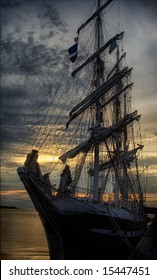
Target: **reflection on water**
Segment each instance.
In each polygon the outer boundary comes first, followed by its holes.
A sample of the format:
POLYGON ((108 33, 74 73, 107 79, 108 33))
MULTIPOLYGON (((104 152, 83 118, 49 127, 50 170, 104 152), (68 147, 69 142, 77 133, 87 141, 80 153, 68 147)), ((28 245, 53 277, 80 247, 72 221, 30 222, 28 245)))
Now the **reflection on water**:
POLYGON ((48 260, 49 258, 48 248, 44 230, 39 217, 37 213, 33 210, 27 209, 0 209, 1 234, 1 259, 6 260, 10 259, 11 260, 17 259, 26 260, 48 260))

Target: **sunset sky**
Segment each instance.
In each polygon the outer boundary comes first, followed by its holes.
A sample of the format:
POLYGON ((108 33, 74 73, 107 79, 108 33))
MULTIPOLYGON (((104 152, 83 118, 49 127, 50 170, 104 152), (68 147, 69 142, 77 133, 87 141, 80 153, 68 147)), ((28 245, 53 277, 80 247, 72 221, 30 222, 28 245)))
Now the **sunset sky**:
MULTIPOLYGON (((32 205, 28 196, 16 172, 17 167, 23 165, 27 153, 30 152, 35 135, 37 126, 39 126, 42 119, 57 87, 62 70, 65 71, 68 64, 68 54, 67 50, 72 44, 78 28, 84 21, 87 17, 90 8, 96 1, 90 0, 1 0, 1 22, 2 26, 1 43, 1 148, 1 205, 12 205, 20 207, 31 207, 32 205)), ((119 0, 120 13, 122 25, 125 32, 124 47, 127 52, 127 60, 133 69, 132 78, 134 82, 133 94, 136 107, 142 116, 141 123, 141 129, 144 147, 143 156, 145 165, 148 165, 148 188, 147 190, 152 201, 157 201, 157 18, 156 14, 157 8, 157 1, 153 0, 119 0)), ((42 164, 52 161, 52 155, 57 159, 58 155, 55 143, 53 141, 52 146, 53 152, 49 155, 45 153, 41 160, 42 164)))

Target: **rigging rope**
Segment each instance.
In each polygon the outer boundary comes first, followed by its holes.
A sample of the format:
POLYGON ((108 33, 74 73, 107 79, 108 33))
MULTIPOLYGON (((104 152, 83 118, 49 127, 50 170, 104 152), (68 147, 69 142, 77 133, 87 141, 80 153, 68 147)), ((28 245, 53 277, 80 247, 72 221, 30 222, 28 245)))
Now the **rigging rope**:
MULTIPOLYGON (((38 137, 39 139, 36 145, 36 146, 38 150, 41 149, 41 148, 49 136, 52 130, 51 128, 50 130, 42 142, 43 143, 40 143, 45 133, 48 126, 49 125, 55 111, 63 95, 64 91, 63 89, 63 91, 59 98, 57 103, 54 109, 52 114, 51 114, 49 118, 46 126, 44 127, 44 123, 48 115, 50 109, 53 103, 55 97, 58 91, 62 81, 65 75, 66 71, 64 71, 63 76, 62 76, 59 84, 56 90, 55 96, 54 97, 50 104, 46 114, 41 125, 37 134, 34 141, 33 146, 34 146, 36 141, 38 137), (42 131, 40 138, 39 137, 39 135, 41 131, 42 131), (43 131, 42 130, 42 128, 44 128, 43 131)), ((62 112, 63 112, 63 109, 62 109, 59 115, 53 124, 54 125, 56 124, 60 117, 62 112)), ((69 78, 68 83, 70 79, 71 78, 69 78)), ((66 86, 65 89, 67 86, 66 84, 66 86)), ((68 64, 67 66, 69 66, 68 64)))
POLYGON ((65 68, 66 68, 64 72, 63 70, 63 74, 58 85, 54 94, 54 97, 52 99, 50 104, 44 117, 41 125, 37 133, 33 143, 32 148, 35 146, 37 147, 35 148, 38 148, 38 146, 46 129, 48 127, 48 123, 49 124, 52 117, 55 111, 56 107, 55 108, 53 111, 53 112, 50 116, 48 122, 41 135, 40 139, 39 139, 37 144, 35 145, 35 141, 36 143, 37 139, 38 138, 41 131, 44 125, 44 123, 47 117, 51 107, 57 95, 59 89, 64 77, 65 77, 66 71, 66 70, 69 66, 69 63, 68 63, 65 68))
MULTIPOLYGON (((67 150, 73 145, 72 143, 74 142, 76 134, 77 134, 78 130, 79 127, 83 118, 84 114, 85 113, 83 113, 79 121, 75 130, 73 134, 73 136, 70 140, 70 141, 64 149, 63 151, 62 149, 62 153, 63 153, 67 150)), ((53 168, 51 168, 51 167, 53 163, 54 157, 56 156, 54 156, 51 163, 50 162, 49 171, 47 171, 51 173, 55 168, 58 164, 59 162, 60 164, 60 160, 58 160, 56 164, 55 164, 53 168)), ((65 138, 64 137, 67 131, 66 129, 63 137, 62 135, 62 139, 60 143, 59 142, 57 148, 62 145, 63 141, 65 141, 65 138)))
MULTIPOLYGON (((47 126, 44 130, 44 132, 43 132, 38 144, 38 150, 40 150, 43 145, 46 141, 50 134, 53 129, 53 127, 51 128, 41 144, 39 145, 41 138, 42 140, 42 136, 43 136, 45 131, 48 126, 47 124, 47 126)), ((49 124, 57 107, 57 106, 63 95, 64 91, 63 91, 58 101, 56 106, 55 107, 52 115, 50 116, 48 124, 49 124)), ((61 115, 62 114, 65 107, 65 104, 64 104, 60 112, 60 113, 54 122, 53 125, 55 125, 59 119, 61 115)), ((67 84, 68 86, 69 82, 69 81, 71 77, 70 76, 67 84)), ((68 101, 67 99, 66 102, 68 101)))
MULTIPOLYGON (((112 207, 108 206, 108 212, 111 219, 111 221, 114 227, 120 236, 121 238, 124 242, 129 248, 132 252, 133 251, 133 247, 132 245, 121 229, 116 221, 110 211, 112 211, 115 215, 115 212, 110 208, 112 207)), ((119 218, 118 215, 117 217, 119 218)))
MULTIPOLYGON (((82 120, 84 117, 84 112, 78 122, 77 126, 74 133, 73 132, 73 137, 71 138, 69 143, 67 145, 62 152, 63 154, 72 144, 72 142, 74 142, 76 135, 81 124, 82 120)), ((76 103, 80 101, 84 95, 85 94, 85 90, 88 90, 88 94, 90 94, 90 92, 91 88, 89 88, 81 82, 80 83, 80 78, 76 77, 78 78, 75 78, 75 81, 79 80, 79 82, 82 86, 83 84, 84 89, 81 93, 81 94, 78 98, 76 103)), ((65 137, 67 130, 65 130, 63 134, 61 136, 61 141, 58 141, 56 149, 58 149, 62 144, 64 139, 65 142, 65 137)), ((53 168, 51 168, 55 156, 53 156, 53 158, 51 162, 48 170, 50 171, 48 172, 52 172, 56 166, 57 166, 60 161, 60 160, 55 164, 53 168)), ((91 75, 92 77, 91 69, 88 73, 88 78, 86 80, 86 85, 91 84, 90 79, 91 81, 91 75)), ((68 100, 70 99, 69 97, 68 100)), ((87 114, 88 116, 88 111, 87 114)), ((57 134, 57 131, 56 132, 57 134)))

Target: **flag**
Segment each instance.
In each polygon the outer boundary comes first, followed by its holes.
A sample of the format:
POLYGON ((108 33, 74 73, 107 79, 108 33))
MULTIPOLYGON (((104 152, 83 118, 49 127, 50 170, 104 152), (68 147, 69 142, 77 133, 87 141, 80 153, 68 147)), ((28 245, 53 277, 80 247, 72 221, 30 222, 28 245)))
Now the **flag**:
POLYGON ((75 43, 73 46, 68 49, 69 55, 72 55, 77 52, 78 44, 79 43, 75 43))
POLYGON ((109 53, 110 55, 117 46, 117 43, 115 39, 111 44, 109 49, 109 53))
POLYGON ((70 55, 70 59, 72 63, 75 62, 75 61, 77 58, 78 42, 78 35, 75 39, 74 37, 75 44, 68 49, 69 55, 70 55))
POLYGON ((78 42, 79 36, 78 36, 74 38, 75 43, 78 42))
POLYGON ((72 56, 71 55, 70 59, 72 63, 75 62, 76 58, 77 60, 77 52, 72 56))

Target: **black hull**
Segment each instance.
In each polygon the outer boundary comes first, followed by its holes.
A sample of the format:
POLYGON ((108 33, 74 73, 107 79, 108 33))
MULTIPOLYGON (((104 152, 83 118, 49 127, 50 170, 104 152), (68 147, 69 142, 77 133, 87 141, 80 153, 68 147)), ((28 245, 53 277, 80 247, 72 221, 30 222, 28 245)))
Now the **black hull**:
MULTIPOLYGON (((41 188, 36 186, 28 176, 22 175, 20 177, 24 184, 36 209, 39 213, 40 218, 44 227, 49 247, 50 259, 83 260, 120 259, 128 259, 140 239, 141 239, 142 235, 135 236, 132 234, 125 239, 122 235, 116 234, 115 227, 113 226, 111 217, 107 216, 96 215, 91 213, 81 213, 78 215, 64 215, 57 213, 57 212, 54 206, 52 197, 48 194, 42 191, 41 188), (109 232, 104 233, 107 229, 109 232)), ((116 223, 120 226, 122 226, 123 232, 128 231, 133 233, 134 230, 139 230, 147 225, 143 222, 135 224, 129 223, 124 223, 118 217, 116 223)))

